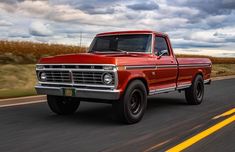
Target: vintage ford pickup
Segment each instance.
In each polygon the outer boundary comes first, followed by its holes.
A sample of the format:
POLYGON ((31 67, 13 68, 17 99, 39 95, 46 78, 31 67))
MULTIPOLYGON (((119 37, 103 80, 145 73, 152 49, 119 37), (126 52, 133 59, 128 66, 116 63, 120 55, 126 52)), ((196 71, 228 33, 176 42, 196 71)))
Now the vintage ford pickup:
POLYGON ((110 32, 97 34, 90 46, 88 53, 84 53, 72 54, 49 57, 42 58, 36 66, 36 70, 38 83, 35 87, 38 94, 46 94, 49 107, 54 112, 61 115, 66 114, 71 114, 75 112, 79 106, 80 101, 87 101, 111 103, 117 117, 125 123, 135 123, 141 120, 146 109, 147 103, 147 97, 152 95, 174 91, 185 91, 186 100, 188 104, 197 105, 202 102, 204 94, 204 84, 210 84, 210 79, 212 64, 210 60, 205 58, 176 58, 173 51, 170 41, 167 35, 163 33, 152 31, 123 31, 119 32, 110 32))

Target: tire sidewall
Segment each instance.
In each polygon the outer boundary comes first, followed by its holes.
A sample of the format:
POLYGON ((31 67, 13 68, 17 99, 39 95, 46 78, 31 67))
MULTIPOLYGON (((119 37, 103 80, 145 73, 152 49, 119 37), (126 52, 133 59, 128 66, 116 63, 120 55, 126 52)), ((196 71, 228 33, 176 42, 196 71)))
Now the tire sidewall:
POLYGON ((143 116, 146 109, 147 103, 147 93, 146 89, 144 85, 141 81, 136 80, 131 83, 130 84, 126 90, 123 99, 124 109, 124 113, 125 119, 126 119, 128 123, 135 123, 141 120, 143 116), (140 108, 139 112, 137 114, 133 114, 130 109, 130 102, 132 93, 134 90, 140 92, 141 95, 140 108))
POLYGON ((204 95, 204 84, 203 79, 201 75, 200 75, 196 76, 196 77, 193 83, 193 96, 196 103, 199 104, 202 102, 204 95), (201 85, 201 90, 202 88, 201 92, 201 96, 200 99, 197 95, 197 89, 198 85, 201 85))

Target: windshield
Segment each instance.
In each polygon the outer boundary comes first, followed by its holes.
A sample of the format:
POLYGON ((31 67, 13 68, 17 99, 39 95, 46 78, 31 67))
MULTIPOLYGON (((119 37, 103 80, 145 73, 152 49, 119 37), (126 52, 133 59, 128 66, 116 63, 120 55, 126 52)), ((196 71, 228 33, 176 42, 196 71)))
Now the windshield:
POLYGON ((100 36, 95 38, 90 47, 90 52, 150 52, 151 48, 151 34, 134 34, 130 35, 120 35, 104 36, 100 36))

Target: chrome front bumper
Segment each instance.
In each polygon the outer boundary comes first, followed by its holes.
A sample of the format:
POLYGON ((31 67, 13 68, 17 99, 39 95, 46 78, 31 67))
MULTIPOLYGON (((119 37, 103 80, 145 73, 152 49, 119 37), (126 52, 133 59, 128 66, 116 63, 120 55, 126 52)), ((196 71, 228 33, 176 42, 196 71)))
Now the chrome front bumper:
MULTIPOLYGON (((118 90, 107 90, 95 89, 91 89, 77 88, 73 87, 73 88, 75 92, 73 97, 83 98, 92 99, 96 99, 113 100, 118 100, 120 96, 120 91, 118 90)), ((56 87, 48 86, 36 85, 35 87, 37 94, 48 95, 64 96, 64 89, 67 87, 56 87)))

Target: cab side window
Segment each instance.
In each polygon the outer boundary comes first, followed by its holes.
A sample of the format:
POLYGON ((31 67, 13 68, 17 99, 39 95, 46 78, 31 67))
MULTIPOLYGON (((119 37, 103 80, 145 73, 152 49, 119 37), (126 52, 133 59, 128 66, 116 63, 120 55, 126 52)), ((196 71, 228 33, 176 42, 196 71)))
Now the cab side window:
POLYGON ((156 36, 155 39, 154 53, 159 56, 160 55, 163 53, 162 57, 163 56, 169 56, 170 54, 168 46, 165 38, 164 37, 156 36))

